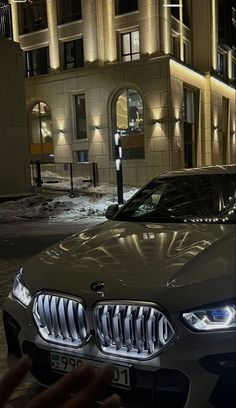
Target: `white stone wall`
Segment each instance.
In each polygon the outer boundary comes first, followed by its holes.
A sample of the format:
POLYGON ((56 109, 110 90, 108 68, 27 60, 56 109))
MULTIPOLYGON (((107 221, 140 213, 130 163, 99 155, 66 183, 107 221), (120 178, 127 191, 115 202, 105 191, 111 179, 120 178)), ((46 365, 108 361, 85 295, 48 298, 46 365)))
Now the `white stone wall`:
POLYGON ((26 111, 25 86, 24 71, 23 54, 18 44, 0 37, 0 196, 14 196, 28 194, 30 190, 30 177, 29 154, 28 137, 26 111))
POLYGON ((123 161, 124 183, 132 185, 142 185, 152 177, 171 168, 170 156, 169 131, 168 117, 171 112, 169 108, 168 89, 169 57, 150 62, 140 61, 99 68, 93 68, 58 74, 55 82, 51 76, 27 79, 27 97, 29 110, 35 101, 35 95, 38 95, 38 100, 42 100, 50 106, 52 112, 54 153, 56 162, 73 162, 76 150, 89 149, 89 161, 98 163, 99 177, 100 182, 116 182, 115 164, 111 157, 112 138, 111 111, 112 100, 118 91, 128 87, 136 89, 143 98, 144 108, 145 138, 145 160, 135 160, 123 161), (88 140, 76 140, 75 114, 73 106, 73 95, 84 93, 86 97, 87 125, 88 140), (154 124, 154 119, 164 119, 163 124, 154 124), (60 128, 64 133, 59 133, 60 128))

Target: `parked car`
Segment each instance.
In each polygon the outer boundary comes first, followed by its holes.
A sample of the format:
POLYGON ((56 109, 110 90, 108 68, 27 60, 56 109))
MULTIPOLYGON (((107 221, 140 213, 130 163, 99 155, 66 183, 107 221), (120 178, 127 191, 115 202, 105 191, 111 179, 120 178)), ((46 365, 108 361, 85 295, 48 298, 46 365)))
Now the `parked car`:
POLYGON ((107 213, 109 220, 95 227, 73 235, 29 260, 17 274, 11 291, 4 305, 3 316, 9 360, 27 353, 33 361, 32 374, 39 383, 48 386, 62 375, 88 360, 99 366, 105 362, 114 363, 115 373, 112 388, 119 388, 118 392, 123 396, 124 406, 147 407, 235 407, 236 307, 236 165, 227 165, 169 172, 155 178, 142 188, 120 209, 117 204, 108 208, 107 213))

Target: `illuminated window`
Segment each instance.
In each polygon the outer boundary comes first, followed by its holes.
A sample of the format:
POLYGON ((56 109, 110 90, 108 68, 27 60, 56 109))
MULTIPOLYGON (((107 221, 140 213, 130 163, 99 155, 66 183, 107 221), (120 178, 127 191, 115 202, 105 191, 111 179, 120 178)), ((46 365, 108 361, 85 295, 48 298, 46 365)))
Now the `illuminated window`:
POLYGON ((87 137, 87 131, 86 112, 85 94, 81 94, 75 96, 75 106, 76 126, 76 132, 77 130, 76 137, 78 139, 86 139, 87 137))
POLYGON ((121 34, 122 61, 128 61, 133 60, 140 59, 140 48, 139 35, 139 31, 133 31, 127 33, 121 34))
POLYGON ((82 19, 81 0, 58 0, 58 20, 60 24, 62 24, 76 20, 80 20, 82 19))
POLYGON ((116 15, 127 13, 138 10, 138 0, 116 0, 115 5, 116 15))
POLYGON ((20 34, 27 33, 47 28, 47 17, 46 0, 33 0, 23 3, 18 3, 18 13, 20 21, 20 34))
POLYGON ((88 150, 78 150, 80 151, 76 151, 76 161, 79 162, 88 162, 88 150))
MULTIPOLYGON (((121 136, 122 156, 125 159, 143 159, 145 154, 144 147, 144 137, 143 114, 143 103, 142 98, 138 92, 134 89, 125 89, 114 99, 113 104, 113 136, 116 132, 120 132, 121 136)), ((113 141, 113 158, 114 156, 114 139, 113 141)))
POLYGON ((35 49, 30 51, 26 51, 25 53, 26 67, 26 77, 30 77, 40 75, 46 74, 48 73, 50 69, 49 54, 49 48, 47 47, 42 47, 44 48, 35 49))
POLYGON ((49 155, 53 153, 53 147, 52 128, 51 111, 48 105, 43 102, 38 102, 30 110, 28 119, 29 121, 29 132, 30 142, 31 160, 37 160, 48 161, 49 155))
POLYGON ((82 38, 77 40, 66 42, 64 44, 64 63, 65 69, 70 69, 84 66, 84 53, 83 44, 83 40, 82 38))

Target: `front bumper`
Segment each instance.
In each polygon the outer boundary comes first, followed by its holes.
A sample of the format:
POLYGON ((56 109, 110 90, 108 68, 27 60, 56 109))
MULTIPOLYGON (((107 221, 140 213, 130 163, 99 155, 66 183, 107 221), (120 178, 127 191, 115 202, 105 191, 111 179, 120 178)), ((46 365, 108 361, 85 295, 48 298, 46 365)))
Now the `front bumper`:
POLYGON ((38 383, 48 386, 55 382, 62 375, 52 371, 50 364, 50 351, 67 354, 86 359, 119 364, 131 364, 131 390, 118 389, 111 386, 111 392, 118 391, 124 402, 124 407, 156 407, 161 408, 171 406, 178 408, 234 407, 236 403, 235 381, 236 377, 235 365, 236 355, 236 337, 235 332, 214 333, 191 333, 179 320, 178 315, 171 316, 179 330, 179 338, 171 346, 158 356, 148 361, 129 360, 119 357, 114 360, 114 356, 107 356, 100 352, 93 336, 85 346, 80 349, 73 349, 49 344, 40 337, 38 333, 29 310, 23 307, 10 295, 4 305, 3 319, 8 349, 9 360, 14 356, 20 358, 22 354, 28 354, 32 360, 32 374, 38 383))

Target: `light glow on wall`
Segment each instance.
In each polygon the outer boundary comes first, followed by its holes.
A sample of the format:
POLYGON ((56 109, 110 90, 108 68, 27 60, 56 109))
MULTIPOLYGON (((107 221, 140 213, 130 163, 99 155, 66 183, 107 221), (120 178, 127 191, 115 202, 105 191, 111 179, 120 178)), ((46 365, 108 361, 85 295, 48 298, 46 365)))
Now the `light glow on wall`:
POLYGON ((228 75, 229 79, 232 79, 233 78, 232 65, 232 50, 228 52, 228 75))
POLYGON ((212 77, 210 78, 211 84, 211 90, 212 90, 224 97, 233 100, 235 103, 236 94, 236 90, 230 86, 226 84, 214 77, 212 77))
POLYGON ((163 9, 162 13, 163 21, 163 50, 165 54, 169 54, 171 53, 170 36, 170 20, 169 22, 170 11, 168 8, 168 0, 163 0, 163 9))
POLYGON ((183 1, 181 0, 179 0, 180 7, 179 11, 180 23, 180 58, 183 62, 184 60, 184 51, 183 34, 183 1))
POLYGON ((170 59, 170 71, 171 75, 178 77, 178 79, 182 80, 184 82, 188 82, 193 85, 201 89, 203 88, 204 84, 204 76, 183 65, 179 63, 174 60, 170 59))
POLYGON ((142 30, 142 41, 141 43, 142 47, 142 51, 146 54, 151 55, 157 52, 157 41, 156 36, 155 19, 153 19, 153 15, 155 15, 155 3, 151 1, 153 0, 148 0, 145 9, 145 17, 144 24, 146 25, 145 30, 142 30))
POLYGON ((115 62, 117 59, 116 42, 116 38, 114 29, 113 18, 113 6, 114 1, 109 1, 111 2, 106 2, 106 24, 105 47, 105 61, 111 62, 115 62))

